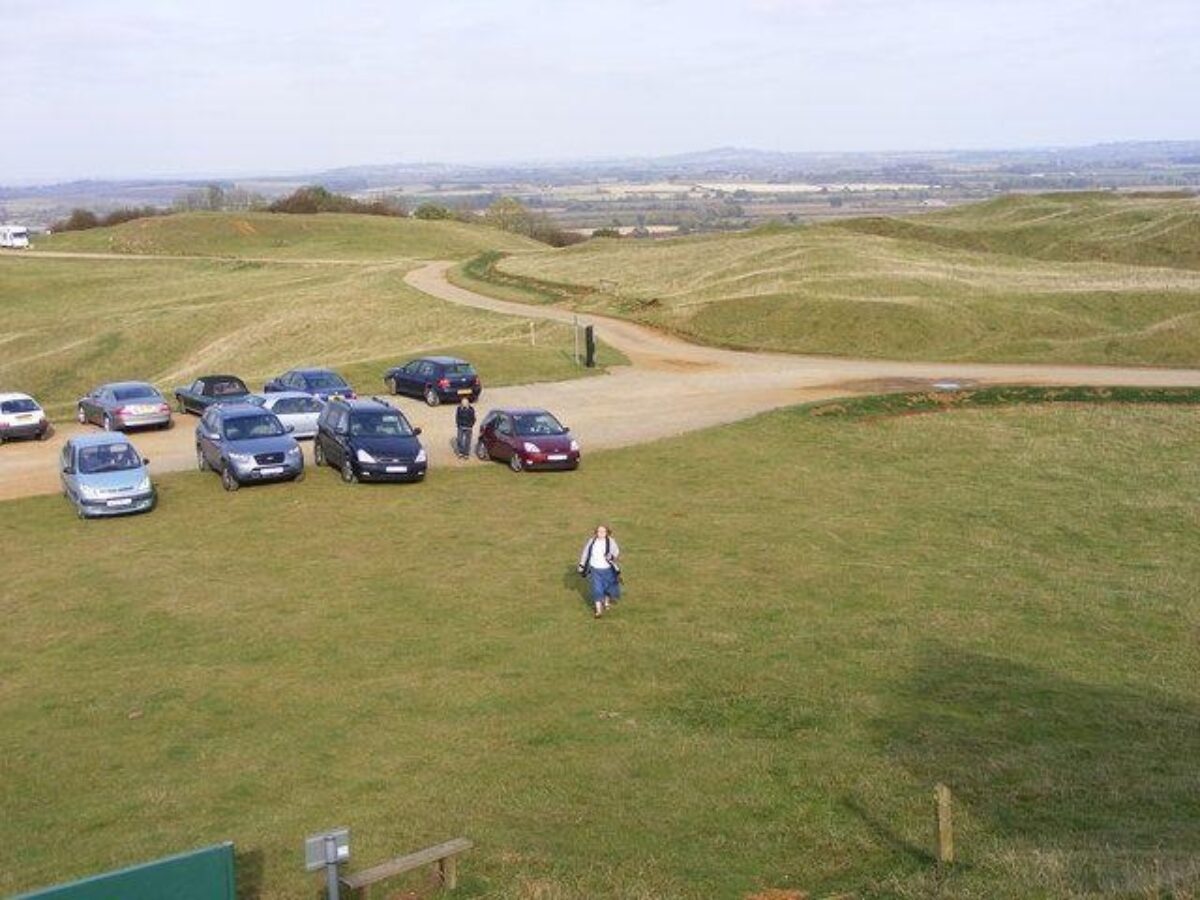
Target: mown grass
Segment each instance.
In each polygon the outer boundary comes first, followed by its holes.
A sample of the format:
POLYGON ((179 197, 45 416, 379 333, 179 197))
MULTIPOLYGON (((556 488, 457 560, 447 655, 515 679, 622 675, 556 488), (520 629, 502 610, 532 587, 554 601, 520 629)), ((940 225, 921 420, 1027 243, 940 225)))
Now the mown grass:
POLYGON ((78 252, 108 252, 136 254, 321 259, 459 259, 491 249, 511 251, 539 249, 545 246, 527 238, 479 225, 456 222, 345 214, 298 215, 248 212, 244 213, 190 213, 140 219, 114 227, 58 234, 36 241, 36 249, 78 252))
POLYGON ((647 322, 704 342, 751 349, 907 359, 1185 365, 1200 363, 1200 242, 1196 237, 1200 200, 1099 198, 1017 197, 908 220, 853 220, 813 227, 771 227, 748 233, 660 241, 598 240, 563 250, 517 255, 496 261, 495 253, 466 264, 457 276, 509 297, 522 292, 533 302, 558 302, 647 322))
MULTIPOLYGON (((592 373, 572 361, 573 337, 568 327, 545 322, 536 324, 536 346, 530 346, 529 322, 445 304, 408 287, 402 279, 413 263, 406 261, 317 265, 229 260, 125 260, 61 259, 0 256, 0 384, 4 389, 23 390, 37 397, 56 418, 71 416, 76 398, 96 384, 113 379, 145 379, 167 390, 205 372, 233 372, 256 386, 289 367, 304 365, 333 365, 364 390, 381 390, 381 372, 412 354, 449 350, 476 362, 487 384, 566 379, 592 373)), ((606 346, 599 359, 602 366, 623 360, 606 346)))
POLYGON ((464 895, 504 898, 735 897, 770 887, 869 897, 1191 897, 1200 885, 1200 730, 1197 469, 1200 424, 1191 408, 1066 404, 894 417, 813 416, 806 407, 643 447, 590 456, 577 474, 515 477, 499 465, 433 473, 421 487, 345 487, 332 472, 312 472, 304 483, 223 494, 214 478, 194 473, 161 478, 162 506, 143 519, 78 524, 58 497, 7 502, 0 524, 6 554, 0 677, 0 890, 11 891, 228 837, 262 869, 243 896, 293 898, 316 888, 299 869, 301 839, 333 823, 352 827, 356 867, 460 833, 479 843, 464 861, 464 895), (598 519, 611 522, 626 552, 627 601, 607 621, 591 621, 572 570, 582 539, 598 519), (955 789, 959 865, 939 875, 929 859, 933 781, 955 789))

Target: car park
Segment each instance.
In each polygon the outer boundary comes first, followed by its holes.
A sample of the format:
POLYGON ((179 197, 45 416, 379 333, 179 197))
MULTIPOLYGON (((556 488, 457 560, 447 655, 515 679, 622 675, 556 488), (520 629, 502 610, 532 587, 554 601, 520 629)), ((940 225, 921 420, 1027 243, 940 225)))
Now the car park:
POLYGON ((313 395, 324 401, 336 396, 341 397, 353 398, 357 395, 346 380, 332 370, 317 368, 302 368, 290 370, 264 384, 264 393, 271 393, 289 391, 296 391, 313 395))
POLYGON ((222 402, 236 402, 248 396, 250 392, 242 379, 231 375, 209 375, 198 378, 188 386, 176 388, 174 394, 179 412, 200 415, 212 404, 222 402))
POLYGON ((163 395, 154 386, 144 382, 127 381, 102 384, 77 402, 77 419, 80 424, 94 423, 109 431, 146 427, 168 428, 172 425, 171 409, 163 395))
POLYGON ((0 393, 0 444, 12 439, 27 438, 46 439, 50 433, 50 424, 39 404, 29 395, 14 392, 0 393))
POLYGON ((245 398, 246 402, 259 406, 275 414, 285 426, 291 428, 291 432, 296 439, 307 439, 315 437, 317 430, 317 421, 324 404, 317 396, 297 391, 287 391, 261 395, 252 393, 245 398))
POLYGON ((358 481, 420 481, 427 472, 427 455, 418 438, 421 429, 412 427, 403 413, 381 398, 359 399, 334 399, 327 403, 319 418, 314 448, 315 463, 319 466, 328 465, 339 470, 344 481, 351 483, 358 481))
POLYGON ((152 510, 156 502, 156 493, 147 468, 149 460, 142 457, 124 434, 80 434, 68 440, 61 451, 59 462, 63 493, 72 504, 80 518, 108 517, 152 510))
POLYGON ((248 404, 215 404, 205 412, 196 428, 196 466, 202 471, 212 470, 220 473, 222 485, 227 491, 235 491, 245 483, 301 479, 304 473, 304 462, 301 448, 286 426, 272 413, 260 407, 248 404))
POLYGON ((435 406, 444 401, 456 402, 462 397, 469 397, 473 402, 479 399, 482 389, 480 378, 471 364, 461 359, 444 356, 436 356, 416 359, 387 370, 384 374, 384 380, 394 394, 401 394, 424 399, 428 405, 435 406))
POLYGON ((576 469, 581 457, 578 441, 571 437, 569 428, 565 427, 550 413, 543 409, 525 408, 504 408, 490 410, 481 422, 476 454, 479 459, 505 461, 516 472, 531 469, 576 469))

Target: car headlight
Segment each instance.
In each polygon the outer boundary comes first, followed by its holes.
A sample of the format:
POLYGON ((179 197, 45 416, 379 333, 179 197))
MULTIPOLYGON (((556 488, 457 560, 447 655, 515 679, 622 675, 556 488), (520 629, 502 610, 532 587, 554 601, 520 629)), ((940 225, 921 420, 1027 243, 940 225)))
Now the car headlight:
POLYGON ((100 490, 94 487, 82 483, 78 488, 80 494, 84 499, 93 500, 99 500, 102 496, 100 490))
POLYGON ((530 442, 523 442, 523 448, 526 453, 532 453, 536 454, 541 452, 540 448, 537 445, 530 442))
POLYGON ((362 463, 375 463, 376 459, 370 453, 363 449, 357 449, 356 454, 357 460, 362 463))
POLYGON ((229 460, 235 464, 240 465, 250 465, 254 463, 254 457, 250 454, 233 452, 229 452, 227 455, 229 460))
POLYGON ((290 458, 296 458, 301 454, 301 450, 299 446, 293 446, 287 450, 286 455, 290 458))
POLYGON ((574 452, 579 452, 580 448, 578 441, 573 439, 570 443, 570 450, 574 452))
POLYGON ((140 493, 148 493, 152 488, 150 476, 144 476, 138 483, 135 489, 135 492, 140 493))
POLYGON ((425 449, 421 448, 418 452, 414 459, 414 463, 422 463, 427 461, 427 457, 425 449))

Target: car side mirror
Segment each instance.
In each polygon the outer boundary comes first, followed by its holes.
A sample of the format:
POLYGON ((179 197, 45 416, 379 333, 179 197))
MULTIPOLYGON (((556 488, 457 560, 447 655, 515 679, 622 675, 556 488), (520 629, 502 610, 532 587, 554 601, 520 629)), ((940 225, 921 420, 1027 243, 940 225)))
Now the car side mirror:
POLYGON ((142 464, 147 467, 150 463, 150 460, 151 461, 149 457, 143 457, 142 460, 142 464))
POLYGON ((569 433, 571 429, 567 426, 563 426, 563 433, 569 433))
POLYGON ((209 440, 216 441, 220 440, 220 435, 215 432, 209 432, 204 434, 204 437, 209 440))
POLYGON ((61 470, 63 474, 73 474, 73 470, 71 466, 67 465, 68 466, 63 466, 61 470))
POLYGON ((424 430, 420 427, 415 427, 413 430, 414 435, 418 435, 422 434, 422 430, 424 430))
POLYGON ((344 436, 348 434, 348 428, 344 426, 334 429, 334 433, 340 436, 344 436))
POLYGON ((295 426, 290 424, 285 426, 285 431, 288 433, 293 433, 295 430, 295 426))

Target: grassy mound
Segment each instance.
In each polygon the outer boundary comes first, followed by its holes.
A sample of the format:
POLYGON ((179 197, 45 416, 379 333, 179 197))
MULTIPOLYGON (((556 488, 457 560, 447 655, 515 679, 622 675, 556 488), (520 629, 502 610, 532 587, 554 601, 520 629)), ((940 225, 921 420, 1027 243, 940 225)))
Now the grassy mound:
POLYGON ((768 228, 749 233, 662 241, 595 241, 565 250, 523 254, 461 272, 459 278, 484 289, 541 302, 563 302, 664 327, 703 342, 753 349, 907 359, 1179 365, 1200 364, 1200 271, 1200 240, 1196 236, 1198 202, 1194 200, 1050 197, 1012 198, 909 220, 862 220, 804 228, 768 228))
POLYGON ((1197 415, 1180 407, 1052 405, 902 417, 817 416, 803 408, 647 447, 590 456, 575 475, 515 477, 500 465, 436 471, 418 488, 346 487, 332 471, 312 472, 304 483, 223 493, 214 477, 187 472, 161 480, 161 508, 142 519, 79 524, 56 496, 5 503, 0 531, 10 566, 0 601, 6 632, 0 650, 0 894, 212 841, 233 839, 258 880, 242 889, 265 900, 306 895, 314 886, 296 863, 300 839, 326 822, 354 828, 356 867, 462 833, 479 844, 463 865, 463 896, 713 898, 788 888, 813 895, 987 898, 1193 895, 1200 830, 1200 690, 1197 683, 1197 415), (608 620, 591 621, 572 567, 584 536, 599 518, 611 522, 626 552, 626 601, 608 620), (929 858, 933 782, 954 788, 959 866, 939 875, 929 858), (466 566, 430 548, 469 547, 466 566))

